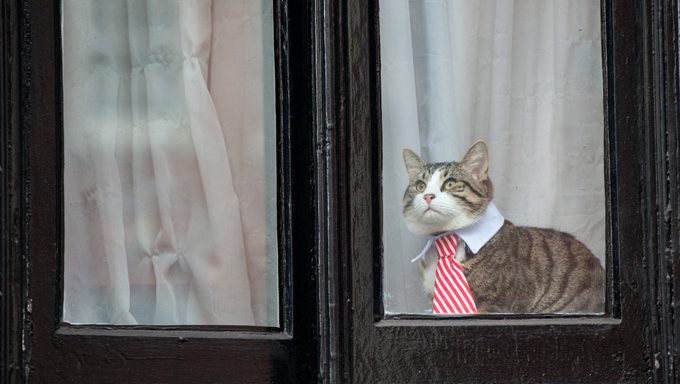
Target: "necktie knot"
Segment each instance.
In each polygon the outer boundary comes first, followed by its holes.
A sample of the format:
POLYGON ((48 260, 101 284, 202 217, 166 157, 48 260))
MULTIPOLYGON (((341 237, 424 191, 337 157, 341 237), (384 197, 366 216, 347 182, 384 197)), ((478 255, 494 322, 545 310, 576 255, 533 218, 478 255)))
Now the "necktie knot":
POLYGON ((454 257, 457 249, 459 240, 457 234, 448 234, 443 236, 442 236, 435 239, 435 245, 439 258, 454 257))

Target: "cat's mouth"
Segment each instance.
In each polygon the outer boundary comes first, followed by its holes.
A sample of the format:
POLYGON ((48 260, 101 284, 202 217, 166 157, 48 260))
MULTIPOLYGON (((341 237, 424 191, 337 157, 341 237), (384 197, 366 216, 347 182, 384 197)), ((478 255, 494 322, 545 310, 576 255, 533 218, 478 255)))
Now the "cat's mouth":
POLYGON ((442 213, 435 209, 430 206, 423 212, 423 216, 430 215, 442 215, 442 213))

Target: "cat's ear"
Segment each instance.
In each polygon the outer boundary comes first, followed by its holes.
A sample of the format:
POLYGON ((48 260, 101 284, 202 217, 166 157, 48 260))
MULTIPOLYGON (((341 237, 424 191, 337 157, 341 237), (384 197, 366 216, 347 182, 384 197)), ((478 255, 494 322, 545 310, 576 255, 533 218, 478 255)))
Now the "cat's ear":
POLYGON ((478 181, 485 181, 488 177, 488 151, 486 143, 483 141, 478 141, 470 146, 461 162, 461 165, 470 172, 473 177, 478 181))
POLYGON ((409 178, 415 177, 422 169, 422 167, 427 163, 419 157, 416 153, 409 149, 403 149, 403 155, 404 161, 409 178))

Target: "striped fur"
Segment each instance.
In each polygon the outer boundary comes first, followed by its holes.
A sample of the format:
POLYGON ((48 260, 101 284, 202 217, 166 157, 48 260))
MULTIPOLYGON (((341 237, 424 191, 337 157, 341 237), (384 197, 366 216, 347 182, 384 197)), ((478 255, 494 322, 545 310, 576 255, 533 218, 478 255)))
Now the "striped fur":
MULTIPOLYGON (((516 226, 507 220, 500 230, 477 254, 472 254, 467 248, 461 263, 477 306, 478 313, 602 313, 604 309, 604 271, 597 258, 580 242, 569 234, 550 229, 516 226)), ((458 162, 428 164, 410 150, 404 150, 404 158, 410 180, 403 199, 403 212, 408 228, 416 234, 433 234, 455 230, 476 221, 484 212, 493 195, 493 186, 487 176, 488 164, 488 154, 486 144, 479 142, 472 145, 462 160, 458 162)), ((429 262, 420 265, 426 292, 431 296, 432 272, 436 259, 428 258, 429 262)))

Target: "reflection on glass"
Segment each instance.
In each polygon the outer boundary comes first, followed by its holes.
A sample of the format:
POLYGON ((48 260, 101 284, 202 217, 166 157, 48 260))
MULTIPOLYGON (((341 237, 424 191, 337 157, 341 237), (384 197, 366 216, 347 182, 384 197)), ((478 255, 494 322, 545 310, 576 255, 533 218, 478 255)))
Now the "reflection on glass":
POLYGON ((384 306, 386 313, 602 313, 604 309, 605 210, 600 2, 589 0, 465 1, 409 1, 383 1, 380 8, 383 163, 384 306))
POLYGON ((278 264, 276 230, 275 117, 272 2, 243 0, 224 1, 166 0, 63 0, 65 267, 64 321, 71 323, 135 324, 206 324, 278 326, 278 264))

